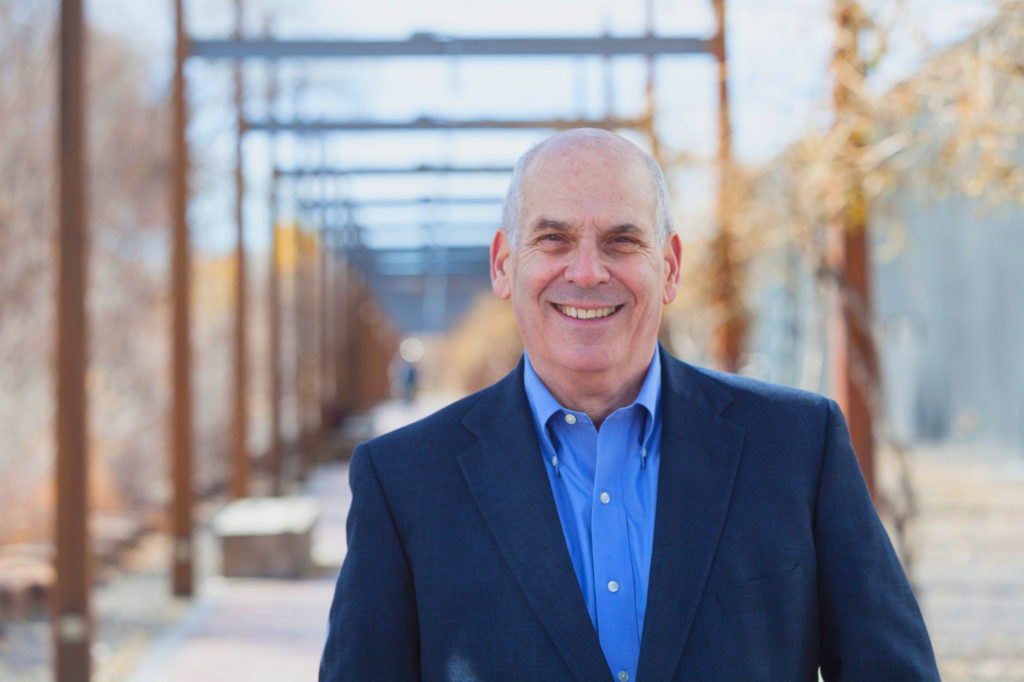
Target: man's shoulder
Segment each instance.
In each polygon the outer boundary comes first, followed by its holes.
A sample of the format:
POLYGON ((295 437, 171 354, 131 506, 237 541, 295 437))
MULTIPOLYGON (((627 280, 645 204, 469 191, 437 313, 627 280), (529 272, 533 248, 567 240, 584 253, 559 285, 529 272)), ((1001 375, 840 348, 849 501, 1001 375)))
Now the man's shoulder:
POLYGON ((741 375, 724 372, 687 363, 667 353, 662 358, 668 382, 685 395, 697 396, 722 408, 736 411, 749 410, 826 410, 829 402, 827 398, 817 393, 741 375))
MULTIPOLYGON (((505 408, 516 393, 516 382, 518 377, 519 393, 522 393, 521 369, 517 369, 494 384, 453 402, 425 417, 387 433, 374 437, 365 444, 375 453, 401 453, 430 452, 441 450, 457 452, 476 440, 476 436, 467 425, 467 421, 472 421, 471 414, 481 411, 492 412, 505 408)), ((501 414, 493 414, 493 418, 499 418, 501 414)))

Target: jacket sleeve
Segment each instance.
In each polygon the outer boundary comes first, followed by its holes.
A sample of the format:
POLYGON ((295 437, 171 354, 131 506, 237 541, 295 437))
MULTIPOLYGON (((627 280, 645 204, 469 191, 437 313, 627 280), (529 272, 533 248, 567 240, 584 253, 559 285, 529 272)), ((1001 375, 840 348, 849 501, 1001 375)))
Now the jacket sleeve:
POLYGON ((829 399, 814 531, 818 558, 818 583, 821 624, 821 677, 828 682, 883 680, 906 682, 939 679, 935 658, 922 615, 877 512, 872 503, 858 465, 843 415, 836 403, 829 399))
POLYGON ((418 623, 412 573, 389 505, 373 462, 368 443, 355 448, 350 467, 350 482, 353 498, 347 521, 347 554, 337 582, 329 617, 327 638, 320 665, 319 682, 339 682, 343 680, 420 680, 418 623))
POLYGON ((828 401, 825 443, 818 491, 815 536, 818 558, 818 579, 821 626, 821 674, 826 682, 900 681, 939 680, 932 647, 916 600, 870 497, 850 442, 850 437, 841 411, 833 401, 828 401))

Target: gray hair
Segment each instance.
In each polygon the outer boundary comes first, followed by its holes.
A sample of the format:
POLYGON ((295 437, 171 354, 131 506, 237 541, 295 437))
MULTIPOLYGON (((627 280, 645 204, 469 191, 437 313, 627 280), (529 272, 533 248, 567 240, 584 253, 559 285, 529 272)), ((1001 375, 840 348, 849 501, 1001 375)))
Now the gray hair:
MULTIPOLYGON (((603 133, 608 132, 598 129, 579 128, 554 135, 535 143, 519 158, 515 166, 505 198, 502 213, 502 226, 511 244, 516 245, 520 227, 519 222, 523 199, 522 182, 527 169, 538 154, 552 142, 560 140, 565 134, 574 132, 603 133)), ((654 186, 656 202, 655 222, 656 234, 662 244, 667 242, 674 230, 670 198, 666 180, 662 170, 656 161, 650 154, 626 139, 618 138, 630 145, 642 159, 651 177, 654 186)))

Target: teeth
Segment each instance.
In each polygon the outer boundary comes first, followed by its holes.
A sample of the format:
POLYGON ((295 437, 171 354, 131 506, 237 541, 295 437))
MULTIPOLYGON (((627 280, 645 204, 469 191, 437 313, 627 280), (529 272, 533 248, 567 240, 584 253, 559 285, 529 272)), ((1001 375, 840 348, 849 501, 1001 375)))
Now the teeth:
POLYGON ((602 318, 610 315, 617 310, 617 306, 588 309, 555 304, 558 310, 567 316, 577 319, 591 319, 602 318))

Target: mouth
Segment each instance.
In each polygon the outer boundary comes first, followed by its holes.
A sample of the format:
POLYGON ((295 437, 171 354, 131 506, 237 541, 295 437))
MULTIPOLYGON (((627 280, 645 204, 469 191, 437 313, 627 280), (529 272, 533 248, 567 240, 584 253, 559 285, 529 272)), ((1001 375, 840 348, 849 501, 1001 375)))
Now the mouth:
POLYGON ((589 308, 577 307, 559 304, 554 304, 554 307, 562 314, 573 319, 588 320, 605 318, 611 316, 624 306, 620 305, 594 308, 589 308))

